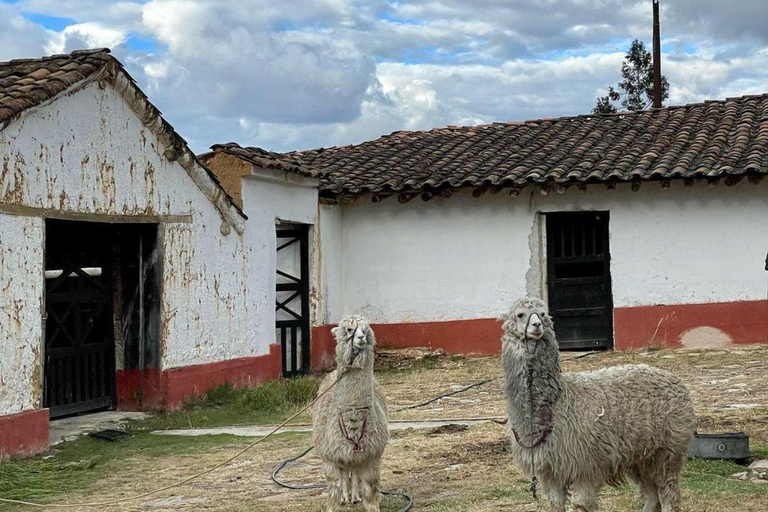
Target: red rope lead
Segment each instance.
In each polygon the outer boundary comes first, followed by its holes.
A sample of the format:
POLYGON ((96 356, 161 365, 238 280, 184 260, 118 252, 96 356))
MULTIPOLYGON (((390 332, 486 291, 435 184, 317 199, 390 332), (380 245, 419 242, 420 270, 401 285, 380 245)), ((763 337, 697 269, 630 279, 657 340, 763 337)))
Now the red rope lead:
POLYGON ((357 439, 349 435, 348 431, 344 422, 343 415, 339 412, 339 425, 342 435, 353 447, 353 453, 360 453, 364 451, 366 447, 365 442, 362 440, 366 433, 367 421, 367 414, 365 415, 360 433, 357 439))
POLYGON ((552 427, 550 424, 544 432, 532 445, 528 446, 523 444, 517 432, 513 429, 512 429, 515 439, 519 446, 525 449, 532 449, 537 447, 545 442, 548 436, 552 432, 552 427))

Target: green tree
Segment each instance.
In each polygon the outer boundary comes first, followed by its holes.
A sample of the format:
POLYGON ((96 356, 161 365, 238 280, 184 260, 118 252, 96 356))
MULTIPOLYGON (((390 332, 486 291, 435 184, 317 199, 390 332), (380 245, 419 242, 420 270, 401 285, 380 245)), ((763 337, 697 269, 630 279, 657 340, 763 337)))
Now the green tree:
MULTIPOLYGON (((621 99, 621 106, 628 110, 645 110, 653 104, 654 89, 653 78, 653 66, 651 53, 647 51, 643 42, 636 39, 632 43, 622 64, 621 71, 622 80, 617 84, 618 90, 611 86, 605 96, 598 97, 592 113, 613 113, 618 110, 613 103, 621 99)), ((662 100, 669 98, 669 82, 663 74, 661 78, 662 100)))

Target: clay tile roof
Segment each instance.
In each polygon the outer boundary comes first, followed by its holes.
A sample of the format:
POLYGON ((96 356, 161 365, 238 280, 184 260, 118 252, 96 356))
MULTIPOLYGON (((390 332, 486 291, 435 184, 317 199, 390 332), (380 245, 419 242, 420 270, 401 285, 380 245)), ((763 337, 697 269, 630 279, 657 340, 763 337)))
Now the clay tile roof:
POLYGON ((26 110, 52 98, 66 89, 86 79, 112 60, 109 49, 97 49, 76 51, 70 54, 56 55, 35 59, 19 59, 0 63, 0 127, 26 110))
POLYGON ((323 171, 304 165, 302 161, 297 157, 297 153, 278 153, 269 151, 256 147, 242 147, 235 143, 229 143, 212 145, 210 149, 214 152, 218 151, 230 154, 238 157, 262 168, 273 169, 295 173, 303 176, 315 178, 325 175, 323 171))
POLYGON ((586 115, 512 123, 497 123, 481 126, 449 127, 417 132, 400 131, 359 145, 286 153, 304 166, 326 174, 321 183, 321 189, 331 194, 405 192, 448 187, 521 186, 532 183, 549 185, 731 176, 746 174, 768 174, 768 94, 763 94, 646 111, 601 115, 586 115))
POLYGON ((210 179, 221 192, 227 203, 236 209, 240 216, 247 218, 242 210, 224 190, 213 172, 199 162, 184 140, 162 116, 160 112, 150 101, 117 59, 111 56, 108 48, 77 50, 69 54, 61 54, 32 59, 18 59, 0 63, 0 130, 4 129, 12 120, 28 109, 52 99, 69 88, 91 77, 111 62, 127 78, 136 97, 142 100, 150 112, 145 120, 151 119, 159 119, 163 130, 171 140, 173 146, 190 155, 196 165, 200 165, 210 179))

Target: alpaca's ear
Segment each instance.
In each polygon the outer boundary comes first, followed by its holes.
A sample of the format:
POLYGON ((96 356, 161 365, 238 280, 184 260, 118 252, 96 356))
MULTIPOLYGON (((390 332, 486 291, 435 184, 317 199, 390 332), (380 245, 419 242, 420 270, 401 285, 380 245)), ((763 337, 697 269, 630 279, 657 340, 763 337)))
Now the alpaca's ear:
POLYGON ((339 340, 341 335, 343 332, 343 328, 339 325, 331 329, 331 332, 334 337, 337 341, 339 340))
POLYGON ((511 333, 511 329, 513 328, 512 321, 512 312, 510 311, 500 315, 497 319, 502 321, 502 330, 506 333, 511 333))
POLYGON ((515 307, 508 312, 502 315, 498 318, 503 321, 502 328, 505 333, 520 338, 521 334, 518 329, 518 325, 514 316, 515 307))
POLYGON ((370 325, 367 326, 367 331, 366 338, 367 342, 370 346, 374 346, 376 345, 376 341, 374 332, 370 325))

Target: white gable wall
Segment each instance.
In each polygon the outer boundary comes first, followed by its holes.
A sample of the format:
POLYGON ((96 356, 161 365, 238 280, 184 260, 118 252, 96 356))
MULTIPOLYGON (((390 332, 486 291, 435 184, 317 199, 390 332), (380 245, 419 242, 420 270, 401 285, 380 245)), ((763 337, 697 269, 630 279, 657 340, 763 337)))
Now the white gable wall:
POLYGON ((85 218, 96 221, 122 221, 160 219, 163 244, 162 365, 164 369, 267 353, 275 335, 264 339, 260 305, 250 306, 247 293, 252 276, 259 273, 261 261, 252 259, 243 236, 231 229, 178 162, 168 161, 163 155, 165 150, 150 130, 139 120, 116 91, 93 84, 28 113, 0 132, 0 246, 3 283, 0 304, 3 315, 0 332, 0 416, 41 405, 40 361, 42 356, 43 216, 85 218))

